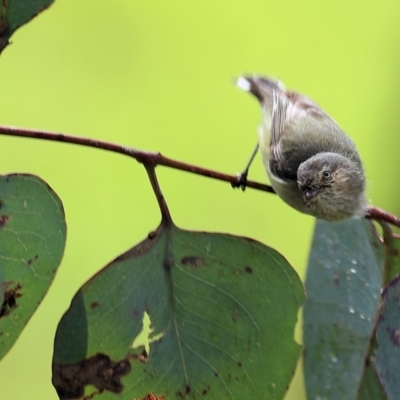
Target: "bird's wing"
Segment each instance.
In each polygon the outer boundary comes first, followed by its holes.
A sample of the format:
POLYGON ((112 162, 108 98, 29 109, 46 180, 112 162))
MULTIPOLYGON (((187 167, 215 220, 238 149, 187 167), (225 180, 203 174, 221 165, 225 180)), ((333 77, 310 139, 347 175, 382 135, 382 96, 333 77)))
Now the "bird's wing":
POLYGON ((297 180, 297 167, 315 152, 314 146, 315 138, 309 138, 308 136, 318 135, 324 134, 326 123, 330 124, 334 123, 332 119, 317 105, 311 100, 294 92, 286 92, 282 90, 274 90, 272 111, 271 118, 271 132, 270 155, 269 165, 271 172, 280 178, 286 180, 297 180), (307 148, 309 142, 313 147, 307 148))

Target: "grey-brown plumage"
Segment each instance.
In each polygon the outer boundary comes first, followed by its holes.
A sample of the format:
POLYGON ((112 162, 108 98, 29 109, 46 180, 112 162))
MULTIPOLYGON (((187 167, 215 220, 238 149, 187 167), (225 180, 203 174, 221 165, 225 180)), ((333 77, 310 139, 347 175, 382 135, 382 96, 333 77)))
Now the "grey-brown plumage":
POLYGON ((365 187, 365 176, 361 161, 354 143, 322 109, 311 100, 299 94, 285 90, 281 82, 257 76, 239 78, 237 82, 239 87, 251 93, 259 100, 262 107, 263 117, 259 132, 259 146, 265 168, 275 191, 284 201, 299 211, 330 221, 337 221, 348 218, 365 216, 366 210, 365 187))

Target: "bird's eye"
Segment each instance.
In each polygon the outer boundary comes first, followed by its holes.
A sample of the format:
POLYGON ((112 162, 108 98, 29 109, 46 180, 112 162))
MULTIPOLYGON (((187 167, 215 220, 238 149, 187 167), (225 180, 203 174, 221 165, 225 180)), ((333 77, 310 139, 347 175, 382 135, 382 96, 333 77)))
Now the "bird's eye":
POLYGON ((324 179, 330 179, 331 177, 331 175, 329 171, 323 171, 322 175, 324 179))

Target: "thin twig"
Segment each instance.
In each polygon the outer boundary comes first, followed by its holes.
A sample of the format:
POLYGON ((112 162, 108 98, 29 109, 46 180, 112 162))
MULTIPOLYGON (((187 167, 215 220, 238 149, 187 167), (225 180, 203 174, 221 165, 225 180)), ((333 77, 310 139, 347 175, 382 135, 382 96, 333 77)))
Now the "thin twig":
MULTIPOLYGON (((134 158, 142 164, 155 166, 160 165, 219 180, 234 184, 240 180, 238 176, 226 174, 200 167, 170 159, 159 153, 143 151, 128 147, 108 142, 70 135, 39 130, 21 128, 6 126, 0 126, 0 134, 5 135, 46 140, 74 144, 101 149, 129 156, 134 158)), ((271 193, 276 193, 271 186, 252 181, 247 181, 247 187, 271 193)))
POLYGON ((156 177, 155 167, 150 165, 151 166, 144 164, 147 173, 157 200, 159 207, 161 211, 163 221, 168 224, 172 224, 172 218, 158 182, 157 175, 156 177))
POLYGON ((381 209, 374 206, 369 206, 368 209, 366 218, 367 218, 379 221, 379 220, 384 221, 395 226, 400 227, 400 218, 381 209))

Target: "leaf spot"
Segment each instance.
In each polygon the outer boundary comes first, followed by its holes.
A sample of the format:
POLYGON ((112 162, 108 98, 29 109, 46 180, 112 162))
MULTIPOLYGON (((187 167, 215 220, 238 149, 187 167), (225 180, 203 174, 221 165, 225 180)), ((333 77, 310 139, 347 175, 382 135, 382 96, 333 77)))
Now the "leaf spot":
POLYGON ((165 400, 165 398, 164 396, 158 397, 151 392, 149 393, 144 397, 142 398, 135 398, 135 400, 165 400))
POLYGON ((174 262, 173 258, 172 257, 168 257, 165 261, 165 264, 164 265, 167 270, 168 270, 173 266, 174 262))
POLYGON ((400 346, 400 330, 399 328, 395 329, 388 327, 386 328, 392 342, 395 346, 400 346))
POLYGON ((336 272, 333 276, 333 281, 335 285, 339 285, 340 282, 340 278, 338 274, 336 272))
POLYGON ((4 227, 12 218, 11 216, 7 215, 1 215, 0 218, 0 228, 4 227))
POLYGON ((36 254, 33 258, 30 259, 26 262, 28 266, 29 266, 40 257, 36 254))
POLYGON ((130 363, 128 359, 124 359, 116 362, 112 361, 108 355, 100 353, 97 354, 87 359, 85 359, 77 363, 64 365, 60 364, 53 364, 53 384, 60 398, 65 399, 70 399, 81 398, 84 394, 84 389, 86 385, 92 385, 96 387, 100 393, 105 390, 115 393, 121 393, 123 389, 121 382, 121 377, 128 374, 131 369, 130 363))
POLYGON ((155 231, 151 231, 153 232, 149 232, 148 235, 148 239, 152 240, 157 236, 157 232, 155 231))
POLYGON ((99 302, 95 301, 91 302, 90 305, 91 309, 94 309, 98 307, 99 306, 99 302))
POLYGON ((0 318, 8 316, 11 312, 12 310, 18 306, 16 300, 18 298, 22 296, 22 294, 18 292, 21 288, 21 284, 17 284, 14 288, 10 289, 8 289, 9 284, 11 283, 6 283, 2 285, 4 285, 8 288, 5 290, 1 306, 0 307, 0 318))
POLYGON ((181 260, 181 264, 185 266, 190 266, 194 268, 198 268, 204 265, 204 259, 200 257, 188 255, 188 256, 183 257, 181 260))
POLYGON ((237 321, 238 313, 238 309, 235 309, 233 312, 232 317, 232 321, 235 322, 237 321))
POLYGON ((132 313, 134 317, 138 317, 140 314, 139 309, 138 311, 135 307, 132 312, 132 313))
POLYGON ((3 37, 7 31, 8 28, 6 22, 4 21, 0 21, 0 37, 3 37))
POLYGON ((253 269, 249 266, 245 266, 245 271, 248 273, 252 274, 253 273, 253 269))

